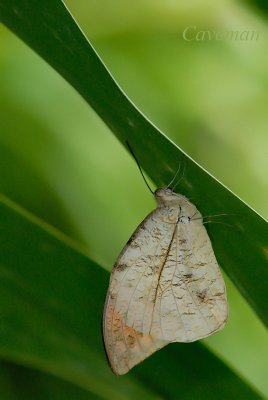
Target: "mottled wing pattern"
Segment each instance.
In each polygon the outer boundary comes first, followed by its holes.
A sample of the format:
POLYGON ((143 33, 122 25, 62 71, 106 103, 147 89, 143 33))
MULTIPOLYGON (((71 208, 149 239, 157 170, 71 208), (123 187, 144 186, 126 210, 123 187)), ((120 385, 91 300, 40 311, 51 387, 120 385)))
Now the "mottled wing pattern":
POLYGON ((155 336, 160 337, 169 342, 191 342, 208 336, 224 327, 228 314, 225 285, 214 254, 209 237, 200 219, 186 222, 180 221, 177 226, 175 236, 164 268, 161 275, 159 287, 156 298, 154 310, 153 323, 151 334, 155 336))
POLYGON ((119 256, 111 275, 109 288, 104 309, 103 330, 105 345, 110 364, 115 373, 123 374, 157 350, 171 342, 190 342, 209 335, 223 327, 227 317, 227 306, 224 283, 222 278, 212 249, 210 240, 202 223, 201 215, 191 203, 185 202, 184 206, 179 208, 170 208, 166 207, 158 208, 149 215, 137 229, 119 256), (189 218, 195 214, 195 218, 189 218))
POLYGON ((169 249, 176 226, 179 211, 176 211, 176 217, 168 212, 166 208, 161 209, 157 208, 140 224, 122 251, 117 260, 112 272, 104 310, 103 323, 103 331, 104 341, 108 358, 113 371, 118 374, 123 374, 158 349, 169 343, 160 337, 153 336, 150 331, 152 323, 159 275, 165 264, 169 249))

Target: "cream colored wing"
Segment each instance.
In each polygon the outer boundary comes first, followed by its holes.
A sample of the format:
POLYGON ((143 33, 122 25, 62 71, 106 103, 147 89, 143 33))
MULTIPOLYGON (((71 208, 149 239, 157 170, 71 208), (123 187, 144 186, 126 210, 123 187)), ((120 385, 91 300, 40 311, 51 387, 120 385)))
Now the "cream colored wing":
POLYGON ((118 374, 123 374, 157 350, 169 343, 174 341, 189 342, 205 337, 222 328, 227 318, 227 306, 224 283, 219 270, 211 245, 210 241, 201 219, 189 220, 186 214, 190 209, 172 209, 163 207, 157 209, 147 217, 137 229, 119 256, 112 273, 103 316, 103 332, 105 345, 110 364, 114 372, 118 374))
POLYGON ((120 254, 115 265, 110 278, 110 283, 103 312, 103 334, 106 351, 111 367, 116 374, 123 374, 154 352, 169 343, 159 336, 155 336, 150 332, 153 316, 159 276, 166 262, 169 248, 174 237, 179 211, 171 213, 165 208, 161 209, 157 208, 140 224, 120 254))
POLYGON ((155 301, 151 334, 156 337, 160 337, 169 342, 191 342, 208 336, 223 328, 228 316, 228 307, 227 303, 225 285, 212 248, 210 240, 201 219, 192 221, 184 218, 177 224, 175 236, 171 246, 167 260, 161 274, 155 301))

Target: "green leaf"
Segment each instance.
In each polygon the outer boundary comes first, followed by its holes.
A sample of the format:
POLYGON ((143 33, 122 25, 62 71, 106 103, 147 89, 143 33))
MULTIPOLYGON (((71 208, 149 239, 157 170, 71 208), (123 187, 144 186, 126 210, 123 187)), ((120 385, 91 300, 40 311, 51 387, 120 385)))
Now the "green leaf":
POLYGON ((38 400, 45 400, 49 399, 58 400, 102 400, 97 395, 89 392, 51 375, 35 370, 8 362, 0 361, 0 376, 1 398, 4 400, 27 400, 31 399, 38 400))
POLYGON ((249 2, 252 6, 253 7, 258 9, 265 14, 267 14, 268 10, 268 5, 266 1, 264 0, 250 0, 249 2))
POLYGON ((153 399, 166 398, 200 399, 215 398, 224 400, 228 398, 247 399, 256 399, 261 398, 253 390, 218 359, 199 343, 187 344, 174 344, 158 352, 133 370, 126 376, 118 378, 112 374, 105 357, 101 337, 101 324, 102 308, 108 283, 108 273, 85 256, 69 239, 20 209, 5 198, 1 198, 0 207, 0 289, 1 296, 0 309, 1 320, 0 331, 0 357, 20 364, 29 366, 64 379, 105 399, 153 399))
POLYGON ((83 35, 62 2, 58 0, 49 0, 41 3, 36 0, 0 0, 0 9, 3 22, 54 67, 88 102, 111 129, 123 144, 129 141, 141 165, 158 186, 167 185, 176 172, 179 164, 184 168, 183 178, 180 182, 179 191, 193 200, 204 216, 226 212, 224 224, 215 224, 208 227, 209 232, 218 261, 263 321, 268 324, 267 302, 268 298, 268 230, 267 223, 261 217, 199 166, 155 128, 135 107, 123 93, 112 78, 90 44, 83 35))

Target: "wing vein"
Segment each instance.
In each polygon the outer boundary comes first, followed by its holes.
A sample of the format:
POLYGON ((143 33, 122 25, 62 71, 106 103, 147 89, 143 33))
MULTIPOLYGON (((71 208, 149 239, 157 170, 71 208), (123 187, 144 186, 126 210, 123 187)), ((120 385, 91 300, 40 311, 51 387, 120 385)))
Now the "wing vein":
POLYGON ((176 257, 175 259, 176 261, 173 275, 171 281, 171 289, 174 300, 176 307, 178 315, 182 325, 182 329, 184 330, 185 335, 188 341, 189 339, 189 337, 187 333, 183 319, 179 310, 178 303, 177 305, 177 300, 175 296, 172 284, 177 268, 179 268, 178 257, 178 235, 176 235, 176 254, 175 252, 176 257))
MULTIPOLYGON (((138 287, 141 280, 144 276, 144 275, 148 269, 149 266, 153 263, 155 263, 155 257, 156 253, 159 248, 162 241, 166 238, 168 234, 167 234, 161 239, 156 247, 154 255, 154 259, 151 260, 151 261, 146 267, 141 275, 133 292, 130 298, 127 308, 125 319, 126 322, 127 320, 128 312, 134 295, 138 287)), ((151 290, 153 284, 153 280, 152 279, 152 283, 151 287, 149 291, 151 290)), ((144 313, 143 315, 143 321, 144 319, 144 313)), ((145 314, 145 309, 144 312, 145 314)))
MULTIPOLYGON (((172 234, 171 240, 167 249, 167 250, 164 261, 163 262, 158 273, 158 280, 154 295, 153 302, 152 319, 150 328, 149 332, 151 332, 153 323, 153 318, 155 307, 156 299, 158 290, 160 283, 161 276, 163 269, 165 265, 171 248, 175 235, 175 233, 177 229, 179 219, 179 215, 172 234)), ((161 294, 160 301, 160 314, 161 312, 161 302, 162 296, 161 294)), ((161 324, 161 317, 160 319, 160 326, 161 324)), ((162 331, 162 326, 161 329, 162 331)))
MULTIPOLYGON (((207 290, 210 294, 213 299, 214 296, 210 288, 210 285, 207 285, 207 290)), ((198 264, 198 261, 196 257, 195 253, 192 253, 192 254, 195 259, 197 264, 198 264)), ((216 315, 213 313, 215 318, 218 319, 216 315)), ((200 230, 204 227, 203 226, 199 228, 201 229, 200 230)), ((193 242, 189 239, 189 243, 190 241, 191 243, 193 242)), ((194 246, 189 246, 192 248, 194 248, 194 246)), ((207 278, 206 279, 205 277, 206 281, 208 281, 207 278)), ((219 268, 217 265, 216 268, 219 268)), ((215 306, 217 303, 214 304, 214 305, 215 306)), ((206 319, 205 315, 204 318, 206 319)), ((187 237, 189 238, 189 236, 187 237)), ((216 308, 218 308, 217 306, 216 308)), ((201 310, 200 311, 201 313, 201 310)))
MULTIPOLYGON (((206 318, 198 306, 193 296, 192 295, 188 285, 187 281, 183 280, 182 275, 182 274, 179 268, 178 267, 178 271, 182 281, 185 287, 197 310, 209 329, 210 331, 211 329, 206 318)), ((189 236, 187 231, 186 229, 186 234, 188 241, 187 239, 187 243, 189 243, 189 236)), ((195 254, 191 252, 191 255, 193 255, 195 254)))

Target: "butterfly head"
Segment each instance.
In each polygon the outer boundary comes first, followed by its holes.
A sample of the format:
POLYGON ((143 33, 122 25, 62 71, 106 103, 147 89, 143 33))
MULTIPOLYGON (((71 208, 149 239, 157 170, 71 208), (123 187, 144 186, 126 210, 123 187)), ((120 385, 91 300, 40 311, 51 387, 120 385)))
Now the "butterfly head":
POLYGON ((156 202, 159 207, 178 207, 182 205, 188 200, 183 196, 174 192, 169 188, 158 188, 154 193, 155 198, 156 202))

